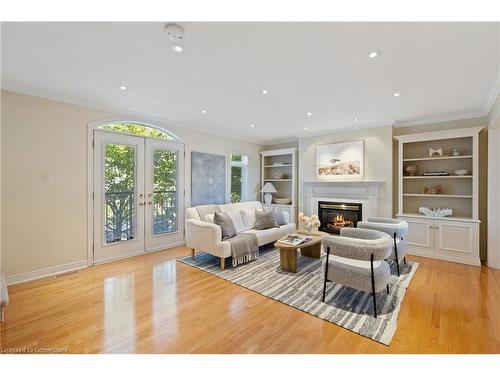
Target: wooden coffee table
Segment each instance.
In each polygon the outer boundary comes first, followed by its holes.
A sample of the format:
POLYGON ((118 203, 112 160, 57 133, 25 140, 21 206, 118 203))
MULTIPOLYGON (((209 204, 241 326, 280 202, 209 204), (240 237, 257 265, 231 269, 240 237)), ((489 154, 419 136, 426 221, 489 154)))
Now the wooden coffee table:
POLYGON ((297 231, 294 233, 313 237, 310 241, 294 246, 282 243, 277 241, 274 245, 275 247, 280 249, 280 262, 282 270, 288 272, 297 273, 297 251, 299 248, 302 256, 317 258, 320 258, 321 254, 321 244, 323 238, 329 235, 329 233, 318 231, 308 234, 307 232, 297 231))

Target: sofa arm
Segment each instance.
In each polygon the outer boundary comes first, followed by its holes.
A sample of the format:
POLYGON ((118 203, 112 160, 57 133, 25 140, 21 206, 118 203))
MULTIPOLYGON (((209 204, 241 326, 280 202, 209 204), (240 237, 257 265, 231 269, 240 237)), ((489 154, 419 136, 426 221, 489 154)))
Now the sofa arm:
POLYGON ((214 252, 217 246, 222 240, 222 232, 220 226, 212 223, 206 222, 196 219, 186 219, 186 241, 187 247, 198 250, 214 252))

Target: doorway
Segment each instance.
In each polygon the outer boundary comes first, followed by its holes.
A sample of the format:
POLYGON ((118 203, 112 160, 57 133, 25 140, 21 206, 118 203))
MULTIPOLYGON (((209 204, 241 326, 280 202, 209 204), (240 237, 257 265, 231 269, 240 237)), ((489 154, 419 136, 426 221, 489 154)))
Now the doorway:
POLYGON ((118 131, 94 130, 93 155, 93 252, 94 264, 176 246, 183 244, 184 224, 184 147, 182 143, 165 139, 118 133, 118 131))

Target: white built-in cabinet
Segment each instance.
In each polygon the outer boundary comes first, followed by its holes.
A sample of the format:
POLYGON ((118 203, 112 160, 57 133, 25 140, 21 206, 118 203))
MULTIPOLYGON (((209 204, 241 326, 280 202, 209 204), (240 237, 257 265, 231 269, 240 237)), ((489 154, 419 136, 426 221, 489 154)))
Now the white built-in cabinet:
POLYGON ((397 136, 398 146, 398 210, 397 217, 408 222, 409 232, 406 239, 409 253, 416 255, 474 265, 480 265, 479 247, 478 186, 479 160, 478 162, 479 133, 483 127, 470 128, 397 136), (422 206, 433 208, 444 207, 453 208, 454 216, 434 218, 420 214, 418 209, 422 206), (425 193, 425 187, 433 188, 439 184, 444 186, 444 192, 440 194, 425 193), (425 171, 447 171, 449 176, 423 176, 425 171), (443 156, 429 156, 429 148, 443 148, 443 156), (406 167, 411 164, 419 168, 415 176, 409 176, 406 172, 406 167), (471 172, 464 176, 458 176, 453 172, 458 169, 466 169, 471 172), (452 155, 452 149, 459 149, 460 155, 452 155))
POLYGON ((296 148, 289 148, 285 149, 280 149, 264 151, 260 151, 261 157, 261 165, 262 187, 268 182, 273 184, 277 191, 273 196, 282 197, 292 197, 291 204, 281 204, 273 203, 268 205, 264 204, 264 193, 261 194, 261 201, 264 207, 268 207, 287 212, 289 215, 291 222, 295 223, 297 216, 297 177, 296 148), (278 179, 276 174, 280 175, 278 179))

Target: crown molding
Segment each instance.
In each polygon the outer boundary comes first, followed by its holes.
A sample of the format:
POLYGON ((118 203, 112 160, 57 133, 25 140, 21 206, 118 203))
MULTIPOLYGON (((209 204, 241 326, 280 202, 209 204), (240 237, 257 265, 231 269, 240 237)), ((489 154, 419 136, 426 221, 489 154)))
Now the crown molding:
POLYGON ((463 120, 471 119, 476 118, 486 118, 488 113, 481 111, 479 112, 470 112, 458 114, 453 114, 441 116, 431 117, 410 121, 395 121, 393 125, 394 128, 402 128, 406 127, 424 125, 445 122, 463 120))
POLYGON ((276 142, 265 143, 257 139, 230 134, 222 130, 209 130, 193 123, 179 121, 135 111, 132 111, 121 108, 88 101, 79 98, 35 88, 25 86, 6 81, 2 81, 0 89, 17 93, 78 106, 101 111, 108 112, 112 115, 117 116, 128 116, 137 118, 146 121, 150 121, 165 126, 166 130, 170 126, 180 128, 185 127, 190 130, 206 134, 214 135, 240 141, 252 143, 258 145, 273 144, 276 142))
POLYGON ((497 99, 500 93, 500 69, 498 73, 496 76, 496 80, 485 103, 484 108, 485 114, 489 115, 495 102, 497 99))

